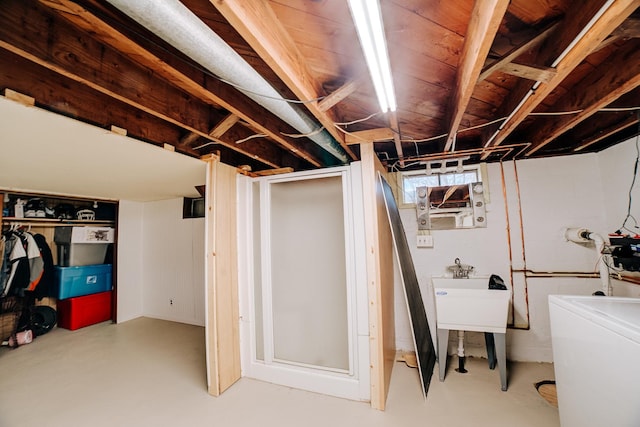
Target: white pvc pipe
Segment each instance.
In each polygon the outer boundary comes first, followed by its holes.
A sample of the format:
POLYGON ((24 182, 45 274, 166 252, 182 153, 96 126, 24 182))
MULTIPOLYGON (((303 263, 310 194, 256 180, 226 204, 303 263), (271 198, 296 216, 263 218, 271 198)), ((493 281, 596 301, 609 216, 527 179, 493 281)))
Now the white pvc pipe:
POLYGON ((606 243, 602 236, 595 233, 589 233, 589 239, 594 241, 596 247, 596 251, 599 256, 599 273, 602 284, 602 290, 606 296, 612 296, 612 287, 610 278, 609 273, 609 268, 605 261, 605 256, 602 252, 606 243))
MULTIPOLYGON (((298 108, 285 101, 283 97, 238 54, 221 38, 185 6, 177 0, 108 0, 111 4, 186 55, 217 76, 244 89, 239 89, 250 98, 286 122, 302 134, 310 134, 320 127, 298 108)), ((327 131, 323 131, 308 137, 343 163, 348 163, 348 157, 343 149, 327 131)))
POLYGON ((458 341, 457 354, 459 358, 463 358, 465 356, 464 351, 464 336, 465 332, 463 330, 459 330, 457 335, 458 337, 458 341))

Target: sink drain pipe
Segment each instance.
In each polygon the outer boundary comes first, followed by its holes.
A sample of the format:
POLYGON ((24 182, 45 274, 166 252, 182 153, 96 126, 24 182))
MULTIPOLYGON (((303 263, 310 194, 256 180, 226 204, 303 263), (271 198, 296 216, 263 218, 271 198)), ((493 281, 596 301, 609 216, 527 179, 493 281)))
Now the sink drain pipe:
POLYGON ((458 334, 458 346, 457 350, 458 360, 458 368, 454 370, 460 373, 465 373, 469 372, 464 368, 465 363, 464 344, 464 331, 459 329, 458 334))

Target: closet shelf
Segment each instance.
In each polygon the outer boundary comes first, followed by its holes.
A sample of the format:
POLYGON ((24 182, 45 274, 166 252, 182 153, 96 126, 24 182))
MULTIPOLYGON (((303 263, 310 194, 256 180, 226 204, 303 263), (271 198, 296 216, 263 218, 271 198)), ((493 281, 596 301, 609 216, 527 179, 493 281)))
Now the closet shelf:
POLYGON ((59 226, 80 225, 95 225, 97 226, 112 225, 116 224, 114 220, 71 220, 65 219, 43 218, 25 218, 7 217, 3 217, 2 222, 6 224, 15 224, 17 223, 29 225, 43 225, 55 227, 59 226))

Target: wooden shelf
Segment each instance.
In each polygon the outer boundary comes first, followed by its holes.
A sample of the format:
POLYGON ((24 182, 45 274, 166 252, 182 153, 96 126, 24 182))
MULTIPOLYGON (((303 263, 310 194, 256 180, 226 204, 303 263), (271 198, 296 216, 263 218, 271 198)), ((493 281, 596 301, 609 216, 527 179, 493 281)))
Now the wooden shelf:
POLYGON ((115 226, 115 220, 95 220, 91 221, 85 220, 71 220, 47 218, 25 218, 7 217, 3 217, 2 222, 6 224, 19 224, 47 226, 51 226, 55 227, 62 226, 85 225, 90 226, 108 226, 106 225, 115 226))

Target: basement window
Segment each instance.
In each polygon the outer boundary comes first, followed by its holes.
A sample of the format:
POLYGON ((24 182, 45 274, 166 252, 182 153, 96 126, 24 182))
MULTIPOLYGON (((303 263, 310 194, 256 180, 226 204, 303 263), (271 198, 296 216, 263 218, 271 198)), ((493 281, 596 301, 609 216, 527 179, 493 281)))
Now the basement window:
POLYGON ((423 186, 430 187, 436 187, 460 185, 482 181, 481 165, 475 165, 463 166, 462 171, 456 168, 448 168, 443 163, 440 168, 424 169, 417 171, 400 172, 400 183, 401 189, 400 200, 400 204, 407 208, 415 206, 416 198, 415 188, 423 186))

